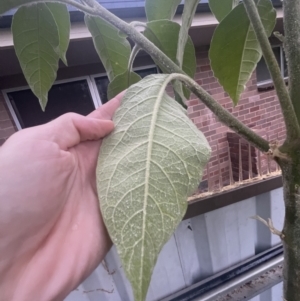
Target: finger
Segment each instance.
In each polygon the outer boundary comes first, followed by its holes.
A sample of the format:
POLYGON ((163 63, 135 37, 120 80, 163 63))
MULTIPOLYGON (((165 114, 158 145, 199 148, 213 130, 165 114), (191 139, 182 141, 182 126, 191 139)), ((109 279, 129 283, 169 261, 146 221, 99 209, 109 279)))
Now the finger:
POLYGON ((104 120, 88 117, 73 113, 69 113, 63 115, 49 123, 43 126, 40 126, 36 134, 40 136, 44 139, 47 139, 56 143, 60 146, 61 149, 66 150, 84 141, 88 141, 97 140, 104 137, 110 133, 114 129, 114 125, 112 121, 108 120, 104 120))
POLYGON ((126 90, 117 95, 117 96, 111 99, 110 101, 103 105, 99 107, 99 108, 88 115, 90 117, 101 119, 111 120, 116 110, 119 106, 122 99, 126 91, 126 90))

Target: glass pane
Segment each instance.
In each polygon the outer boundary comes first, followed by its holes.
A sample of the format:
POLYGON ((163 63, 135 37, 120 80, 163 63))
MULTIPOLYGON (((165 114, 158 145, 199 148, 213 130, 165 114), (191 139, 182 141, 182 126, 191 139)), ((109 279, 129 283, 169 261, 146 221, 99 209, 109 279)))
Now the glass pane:
POLYGON ((108 77, 106 76, 101 77, 95 78, 95 80, 97 88, 100 98, 102 104, 105 104, 108 100, 107 94, 107 90, 109 83, 108 77))
POLYGON ((8 96, 20 123, 21 127, 24 128, 43 124, 48 122, 67 112, 74 112, 83 115, 87 115, 95 109, 92 97, 86 80, 76 81, 67 83, 54 85, 49 92, 48 101, 45 112, 42 111, 37 98, 29 89, 27 90, 17 91, 8 93, 8 96))
POLYGON ((139 70, 135 71, 138 74, 143 78, 149 75, 153 74, 157 74, 158 72, 157 73, 157 68, 155 67, 152 68, 139 70))
MULTIPOLYGON (((258 83, 266 81, 271 81, 271 77, 268 69, 265 62, 264 58, 262 57, 258 64, 256 69, 257 81, 258 83)), ((279 65, 280 67, 280 47, 274 47, 273 50, 274 53, 276 58, 279 65)))
MULTIPOLYGON (((107 94, 107 90, 109 83, 108 77, 106 76, 101 76, 103 77, 99 77, 95 78, 95 82, 98 90, 102 105, 103 104, 105 104, 108 100, 107 94)), ((134 71, 141 76, 143 78, 151 74, 156 74, 157 72, 157 68, 155 67, 139 70, 134 71)))

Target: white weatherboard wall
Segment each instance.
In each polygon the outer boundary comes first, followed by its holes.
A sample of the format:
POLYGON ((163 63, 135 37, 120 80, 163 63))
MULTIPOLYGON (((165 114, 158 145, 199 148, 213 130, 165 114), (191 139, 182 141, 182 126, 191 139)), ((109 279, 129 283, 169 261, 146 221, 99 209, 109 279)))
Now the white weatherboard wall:
MULTIPOLYGON (((211 212, 186 220, 182 221, 174 234, 162 250, 155 268, 147 297, 147 301, 159 300, 244 260, 279 243, 278 237, 272 235, 268 229, 254 220, 249 218, 257 214, 266 219, 271 218, 276 228, 281 229, 283 224, 284 210, 281 188, 269 192, 211 212)), ((64 301, 133 301, 132 292, 128 281, 125 276, 114 246, 107 255, 103 263, 74 291, 64 301)), ((282 289, 280 283, 268 291, 252 299, 252 301, 282 301, 282 289)))

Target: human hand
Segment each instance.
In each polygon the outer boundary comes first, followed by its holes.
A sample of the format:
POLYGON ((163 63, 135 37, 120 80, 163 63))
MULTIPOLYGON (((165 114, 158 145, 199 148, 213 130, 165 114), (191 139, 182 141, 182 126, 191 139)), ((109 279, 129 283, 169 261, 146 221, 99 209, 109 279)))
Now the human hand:
POLYGON ((63 300, 71 290, 77 287, 100 263, 111 246, 110 240, 101 216, 97 197, 95 171, 98 153, 102 138, 113 130, 112 116, 119 104, 122 94, 118 96, 86 117, 75 114, 66 114, 47 124, 23 130, 11 136, 0 149, 0 301, 46 301, 63 300))

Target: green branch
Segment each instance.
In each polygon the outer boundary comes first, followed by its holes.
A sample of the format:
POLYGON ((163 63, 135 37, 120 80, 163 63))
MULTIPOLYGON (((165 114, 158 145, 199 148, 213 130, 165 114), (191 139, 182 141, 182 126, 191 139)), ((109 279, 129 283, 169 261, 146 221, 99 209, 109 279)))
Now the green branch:
MULTIPOLYGON (((256 6, 254 0, 244 0, 244 4, 248 15, 257 38, 260 44, 264 58, 269 69, 280 104, 286 127, 287 135, 287 142, 300 138, 300 130, 296 115, 284 80, 282 77, 281 72, 269 41, 263 25, 261 20, 256 6)), ((295 68, 299 68, 298 64, 295 68)), ((298 86, 299 92, 300 94, 300 89, 298 86)), ((294 7, 296 5, 290 5, 294 7)))
POLYGON ((300 6, 298 0, 291 0, 287 1, 285 0, 283 5, 284 11, 284 21, 285 43, 285 49, 287 57, 288 68, 289 74, 289 88, 291 100, 294 107, 295 113, 297 117, 298 123, 300 126, 300 86, 299 82, 300 76, 300 19, 300 6))

